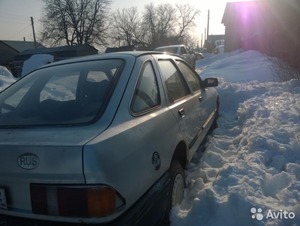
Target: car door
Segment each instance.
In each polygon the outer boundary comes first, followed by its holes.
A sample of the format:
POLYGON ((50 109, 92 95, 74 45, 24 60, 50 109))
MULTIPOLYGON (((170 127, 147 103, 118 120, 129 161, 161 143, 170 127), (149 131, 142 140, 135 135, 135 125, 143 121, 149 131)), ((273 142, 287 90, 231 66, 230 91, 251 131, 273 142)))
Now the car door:
MULTIPOLYGON (((164 83, 167 95, 169 99, 169 107, 176 118, 179 124, 182 133, 189 147, 192 148, 199 136, 202 130, 202 126, 204 122, 201 112, 201 96, 200 83, 196 84, 196 80, 195 79, 191 87, 174 61, 170 59, 162 59, 158 61, 161 74, 164 80, 164 83)), ((179 62, 183 63, 188 69, 188 66, 182 61, 179 62)))

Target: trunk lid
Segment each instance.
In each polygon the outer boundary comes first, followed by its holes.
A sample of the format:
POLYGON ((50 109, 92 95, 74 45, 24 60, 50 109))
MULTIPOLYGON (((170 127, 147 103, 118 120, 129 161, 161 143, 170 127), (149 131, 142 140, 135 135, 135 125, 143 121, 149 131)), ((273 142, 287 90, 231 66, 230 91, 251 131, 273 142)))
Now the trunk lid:
POLYGON ((0 212, 9 210, 9 215, 13 212, 22 213, 31 212, 30 185, 35 183, 42 184, 85 184, 85 178, 83 173, 82 146, 100 132, 93 129, 87 129, 90 127, 82 127, 78 128, 72 127, 68 128, 52 128, 10 129, 0 130, 0 212))

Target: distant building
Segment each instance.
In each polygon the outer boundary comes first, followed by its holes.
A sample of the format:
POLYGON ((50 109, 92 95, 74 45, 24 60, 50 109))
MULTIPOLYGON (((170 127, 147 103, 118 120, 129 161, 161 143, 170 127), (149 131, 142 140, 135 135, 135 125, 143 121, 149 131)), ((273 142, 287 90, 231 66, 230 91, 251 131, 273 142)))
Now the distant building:
POLYGON ((84 45, 70 45, 58 47, 50 48, 48 48, 28 49, 14 56, 13 60, 11 61, 11 65, 13 65, 14 71, 14 75, 17 77, 21 76, 22 66, 24 62, 32 56, 38 54, 46 54, 51 55, 54 57, 54 61, 57 61, 75 57, 85 56, 89 55, 98 54, 98 50, 90 45, 86 44, 82 44, 84 45))
MULTIPOLYGON (((29 49, 33 49, 36 47, 35 46, 34 42, 22 41, 16 41, 4 40, 0 40, 0 65, 5 65, 9 64, 12 61, 15 56, 24 51, 29 49)), ((43 48, 47 48, 39 43, 37 43, 37 47, 38 49, 43 48)))
POLYGON ((25 60, 36 54, 49 54, 54 56, 56 61, 70 58, 82 56, 97 54, 98 50, 92 46, 88 44, 84 44, 82 45, 69 45, 51 48, 50 48, 28 49, 22 52, 15 57, 15 60, 25 60))
POLYGON ((223 17, 222 22, 225 26, 225 50, 226 52, 241 48, 247 50, 258 50, 271 56, 281 57, 286 59, 290 57, 292 51, 297 51, 299 55, 300 45, 300 0, 258 0, 257 1, 237 2, 233 2, 227 3, 223 17))

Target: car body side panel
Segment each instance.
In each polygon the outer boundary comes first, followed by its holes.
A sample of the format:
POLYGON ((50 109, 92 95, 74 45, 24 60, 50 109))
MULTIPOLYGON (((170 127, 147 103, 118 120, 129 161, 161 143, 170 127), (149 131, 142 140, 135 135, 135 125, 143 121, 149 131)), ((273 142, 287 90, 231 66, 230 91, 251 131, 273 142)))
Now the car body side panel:
POLYGON ((142 116, 141 119, 129 121, 117 126, 113 125, 100 136, 85 146, 84 155, 84 169, 86 181, 89 184, 97 183, 101 182, 115 187, 118 191, 126 200, 126 208, 128 208, 146 192, 169 168, 170 160, 175 149, 174 142, 175 139, 180 139, 177 125, 171 113, 165 109, 157 112, 155 117, 151 116, 142 116), (153 160, 154 153, 158 153, 160 161, 160 166, 156 169, 157 166, 153 160))
MULTIPOLYGON (((87 183, 96 183, 100 181, 115 187, 118 191, 126 200, 126 207, 124 211, 132 205, 168 170, 175 149, 178 141, 183 140, 182 136, 175 118, 166 106, 161 81, 159 81, 159 85, 161 93, 161 105, 147 114, 135 116, 132 115, 129 110, 130 103, 133 93, 140 67, 139 61, 128 84, 127 90, 124 95, 118 111, 112 124, 106 131, 86 145, 84 149, 84 170, 87 183), (159 167, 153 159, 154 155, 159 156, 159 167)), ((152 61, 152 58, 142 59, 140 63, 148 60, 152 61)))
MULTIPOLYGON (((193 92, 190 90, 191 93, 183 98, 178 100, 173 103, 166 98, 167 103, 169 108, 173 114, 177 121, 184 138, 189 150, 187 154, 187 160, 191 160, 192 157, 203 140, 208 130, 204 126, 210 127, 211 123, 210 121, 213 121, 216 112, 217 104, 216 100, 218 95, 215 88, 201 88, 199 91, 193 92), (181 111, 183 111, 183 116, 181 112, 181 111)), ((167 96, 167 89, 164 84, 165 96, 167 96)), ((168 59, 167 55, 164 59, 168 59)), ((199 78, 199 82, 201 81, 199 78)), ((177 69, 180 70, 180 68, 177 69)))
POLYGON ((203 114, 200 114, 201 110, 203 110, 201 107, 201 103, 198 99, 199 95, 190 95, 183 99, 184 100, 179 100, 177 101, 173 104, 169 106, 170 110, 172 111, 178 122, 181 130, 184 136, 188 146, 190 147, 193 145, 193 141, 196 137, 196 136, 201 129, 204 122, 203 114))
MULTIPOLYGON (((193 142, 194 143, 198 136, 197 134, 201 132, 203 125, 208 114, 205 109, 202 105, 202 94, 200 89, 196 92, 192 92, 192 90, 189 90, 189 94, 173 102, 170 101, 168 97, 166 100, 168 107, 171 111, 176 119, 182 133, 185 139, 186 143, 189 148, 193 146, 193 142)), ((167 96, 167 88, 165 84, 165 80, 163 80, 163 84, 165 92, 165 96, 167 96)), ((180 71, 180 68, 176 67, 176 71, 180 71)), ((169 60, 167 56, 164 60, 169 60)), ((184 81, 186 79, 180 75, 184 81)), ((172 64, 176 66, 176 63, 172 64)), ((162 73, 161 69, 159 69, 162 73)))
POLYGON ((197 135, 197 139, 194 140, 193 145, 194 146, 190 146, 188 156, 188 161, 190 161, 207 134, 216 116, 218 108, 217 103, 217 99, 218 95, 215 88, 206 88, 201 90, 201 98, 200 96, 201 101, 199 100, 201 103, 200 112, 202 120, 202 124, 200 130, 199 130, 197 135))

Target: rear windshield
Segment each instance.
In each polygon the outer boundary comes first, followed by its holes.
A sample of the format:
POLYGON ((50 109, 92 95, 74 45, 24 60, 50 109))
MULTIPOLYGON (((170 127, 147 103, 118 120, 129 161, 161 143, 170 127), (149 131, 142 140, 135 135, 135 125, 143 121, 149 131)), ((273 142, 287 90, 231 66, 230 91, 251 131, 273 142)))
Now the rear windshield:
POLYGON ((114 82, 120 73, 124 62, 121 60, 103 60, 101 61, 91 61, 60 65, 49 67, 35 71, 5 90, 0 95, 0 126, 28 126, 51 125, 63 125, 85 123, 95 120, 103 110, 111 92, 114 82))

